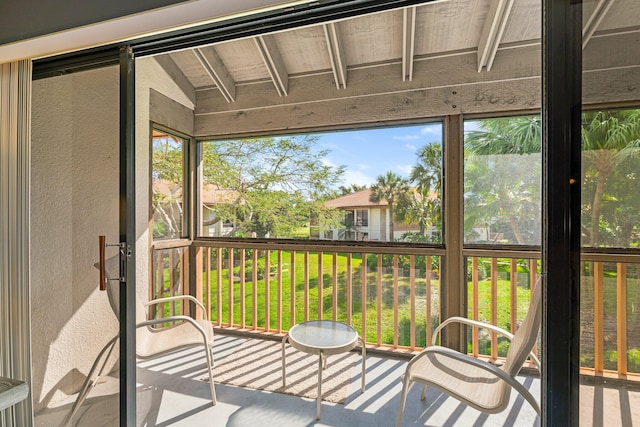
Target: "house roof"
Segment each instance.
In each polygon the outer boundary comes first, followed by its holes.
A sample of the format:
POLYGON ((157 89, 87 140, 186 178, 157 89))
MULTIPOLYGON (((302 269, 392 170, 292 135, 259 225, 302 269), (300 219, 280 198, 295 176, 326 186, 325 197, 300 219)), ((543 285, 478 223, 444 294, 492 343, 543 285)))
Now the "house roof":
MULTIPOLYGON (((236 198, 236 193, 234 190, 218 188, 216 185, 210 184, 204 184, 201 193, 201 202, 207 205, 230 203, 234 202, 236 198)), ((177 198, 182 196, 182 185, 161 179, 153 179, 153 191, 171 197, 177 198)))
POLYGON ((342 209, 351 208, 376 207, 382 207, 387 206, 387 202, 385 201, 374 202, 370 201, 371 189, 365 189, 360 191, 342 196, 325 202, 325 206, 331 208, 338 208, 342 209))

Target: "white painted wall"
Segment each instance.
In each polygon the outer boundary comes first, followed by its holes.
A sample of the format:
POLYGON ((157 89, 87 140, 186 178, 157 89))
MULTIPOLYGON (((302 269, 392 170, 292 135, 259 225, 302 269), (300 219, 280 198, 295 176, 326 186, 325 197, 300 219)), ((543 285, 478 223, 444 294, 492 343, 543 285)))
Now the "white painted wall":
POLYGON ((33 87, 31 220, 31 252, 33 387, 34 411, 38 410, 77 391, 97 354, 118 330, 116 318, 109 305, 106 293, 98 291, 99 273, 93 265, 98 259, 98 235, 103 234, 112 242, 118 241, 119 94, 117 66, 36 81, 33 87))

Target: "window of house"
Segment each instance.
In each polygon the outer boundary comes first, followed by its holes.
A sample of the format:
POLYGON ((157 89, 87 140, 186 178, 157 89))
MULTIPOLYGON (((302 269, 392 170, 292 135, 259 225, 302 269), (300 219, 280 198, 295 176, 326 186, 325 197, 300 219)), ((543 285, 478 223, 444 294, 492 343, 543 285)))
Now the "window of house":
POLYGON ((158 129, 154 129, 152 135, 152 163, 151 167, 152 185, 152 203, 153 239, 181 238, 185 236, 184 221, 184 146, 187 140, 158 129))
POLYGON ((269 136, 199 142, 202 176, 200 184, 202 225, 200 235, 221 237, 311 239, 320 237, 339 240, 360 240, 364 238, 355 227, 371 227, 371 217, 376 217, 377 228, 368 230, 367 239, 385 242, 390 234, 397 241, 441 243, 441 234, 434 234, 433 230, 441 231, 442 133, 441 122, 420 125, 306 134, 269 136), (386 233, 385 224, 402 224, 395 233, 386 233))
POLYGON ((358 210, 356 211, 355 212, 356 219, 355 221, 355 225, 360 226, 368 226, 368 211, 366 210, 358 210))

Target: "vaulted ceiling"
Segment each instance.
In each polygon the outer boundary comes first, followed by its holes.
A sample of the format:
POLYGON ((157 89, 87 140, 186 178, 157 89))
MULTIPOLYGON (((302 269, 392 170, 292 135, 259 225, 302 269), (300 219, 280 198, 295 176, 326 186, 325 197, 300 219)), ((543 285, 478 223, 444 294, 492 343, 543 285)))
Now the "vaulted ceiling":
MULTIPOLYGON (((194 100, 196 121, 196 134, 208 136, 371 123, 434 117, 450 114, 483 114, 540 108, 541 32, 541 0, 447 0, 221 43, 165 54, 155 58, 194 100)), ((585 103, 640 101, 639 87, 632 83, 640 78, 640 0, 584 0, 583 35, 585 82, 585 103)))

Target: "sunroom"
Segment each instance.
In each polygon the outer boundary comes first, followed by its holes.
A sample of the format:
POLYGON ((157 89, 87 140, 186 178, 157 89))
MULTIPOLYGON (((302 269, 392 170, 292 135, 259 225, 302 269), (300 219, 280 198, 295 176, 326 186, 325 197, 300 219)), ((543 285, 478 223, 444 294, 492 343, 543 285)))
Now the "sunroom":
MULTIPOLYGON (((542 418, 516 398, 505 415, 485 416, 434 393, 421 403, 415 395, 404 425, 538 424, 576 417, 576 407, 556 408, 543 396, 552 391, 577 398, 578 381, 583 382, 578 406, 581 425, 631 425, 640 420, 634 405, 640 364, 637 304, 640 286, 640 206, 635 183, 640 166, 640 50, 639 7, 634 0, 584 1, 582 16, 582 58, 563 58, 542 40, 555 30, 544 27, 539 0, 505 1, 449 0, 345 10, 298 9, 256 16, 257 25, 242 16, 160 43, 148 38, 136 41, 120 52, 119 64, 103 50, 35 61, 32 93, 31 222, 32 400, 37 425, 66 421, 77 393, 101 350, 119 332, 118 319, 98 286, 98 235, 107 236, 106 257, 121 256, 124 282, 135 276, 135 295, 122 284, 125 302, 191 294, 202 303, 215 331, 217 364, 232 359, 243 343, 280 340, 294 324, 326 318, 351 325, 366 342, 368 395, 351 390, 345 405, 324 404, 319 425, 387 425, 395 420, 403 365, 431 341, 434 329, 447 317, 464 316, 515 331, 525 315, 534 283, 546 273, 546 317, 579 347, 579 375, 561 384, 525 365, 523 382, 541 397, 542 418), (580 118, 582 152, 567 140, 544 132, 571 124, 559 110, 582 95, 580 118), (581 87, 555 87, 554 62, 565 60, 563 71, 582 72, 581 87), (335 208, 330 201, 364 194, 361 201, 335 208), (115 247, 122 242, 124 216, 127 246, 115 247), (553 284, 563 278, 580 286, 553 284), (62 307, 55 313, 42 307, 62 307)), ((89 425, 105 412, 107 422, 118 422, 118 411, 138 407, 129 422, 163 425, 221 420, 219 425, 243 425, 269 415, 289 420, 281 425, 308 425, 315 420, 312 402, 241 389, 217 382, 219 405, 207 405, 202 359, 183 351, 156 362, 139 362, 137 388, 117 391, 123 368, 114 349, 103 376, 70 422, 89 425)), ((445 329, 442 343, 498 365, 502 362, 508 343, 475 328, 445 329)), ((536 350, 546 368, 569 375, 552 344, 570 346, 546 324, 536 350)), ((182 313, 199 319, 205 314, 193 304, 166 304, 148 314, 156 319, 182 313)), ((131 322, 130 313, 120 307, 120 322, 131 322)))

